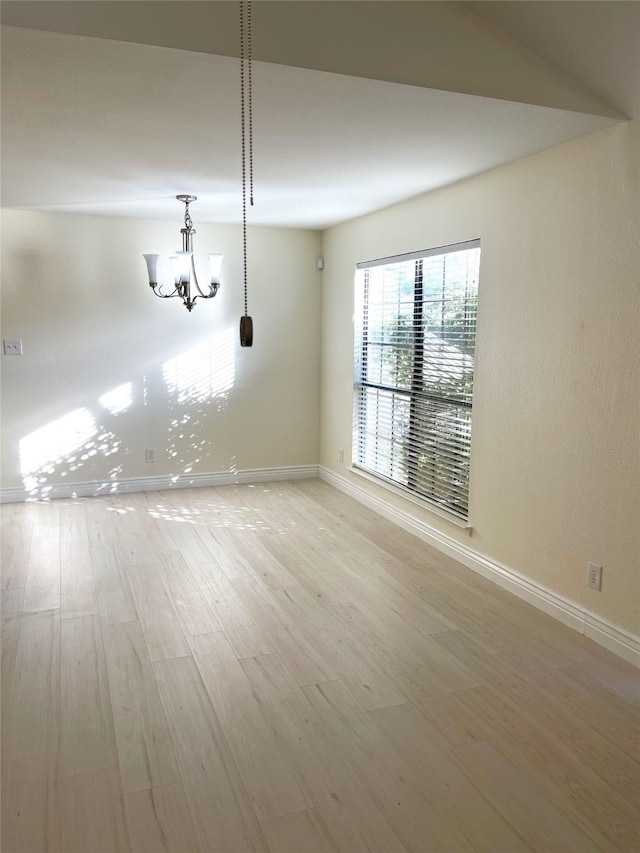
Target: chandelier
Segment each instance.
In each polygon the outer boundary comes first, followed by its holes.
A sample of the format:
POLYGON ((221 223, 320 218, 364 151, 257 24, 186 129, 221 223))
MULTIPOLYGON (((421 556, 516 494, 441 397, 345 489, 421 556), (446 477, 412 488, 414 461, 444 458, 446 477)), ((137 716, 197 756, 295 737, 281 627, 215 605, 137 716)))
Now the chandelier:
POLYGON ((189 211, 190 203, 196 201, 197 197, 193 195, 182 194, 175 197, 185 205, 184 228, 181 229, 182 239, 182 250, 169 257, 173 269, 174 281, 174 289, 170 292, 163 292, 163 286, 158 283, 158 263, 160 258, 160 254, 144 254, 148 272, 149 283, 155 294, 162 298, 181 298, 188 311, 192 311, 197 298, 209 299, 216 295, 220 286, 220 273, 223 255, 216 253, 208 254, 210 281, 207 293, 201 288, 197 277, 193 249, 193 236, 196 232, 189 211))
MULTIPOLYGON (((243 276, 244 312, 240 319, 240 343, 242 347, 251 347, 253 343, 253 321, 248 312, 247 216, 247 197, 253 206, 253 126, 252 103, 252 45, 251 0, 239 0, 240 20, 240 79, 241 123, 242 197, 243 276)), ((158 283, 158 272, 159 254, 144 254, 148 272, 149 283, 155 294, 162 298, 181 298, 187 310, 191 312, 197 299, 209 299, 216 295, 220 286, 220 273, 223 254, 208 254, 210 278, 208 292, 203 291, 198 282, 193 252, 193 236, 195 232, 189 211, 189 204, 197 199, 195 195, 180 194, 175 198, 185 204, 184 226, 181 230, 183 249, 169 258, 173 267, 174 283, 172 292, 163 292, 163 286, 158 283)))

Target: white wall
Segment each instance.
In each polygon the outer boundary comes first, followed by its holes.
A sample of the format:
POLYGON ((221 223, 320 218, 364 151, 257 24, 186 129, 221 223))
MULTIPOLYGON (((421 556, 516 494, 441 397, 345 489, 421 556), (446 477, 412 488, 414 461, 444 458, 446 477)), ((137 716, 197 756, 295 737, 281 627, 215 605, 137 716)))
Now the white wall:
POLYGON ((172 222, 15 211, 3 211, 2 244, 2 337, 23 339, 24 356, 2 358, 2 488, 36 487, 35 495, 46 495, 49 486, 59 483, 232 471, 240 469, 317 464, 319 444, 319 337, 320 275, 314 267, 321 248, 317 232, 262 228, 249 228, 249 312, 255 320, 254 348, 239 347, 238 326, 242 310, 241 231, 240 227, 201 225, 194 207, 196 252, 224 251, 221 292, 209 302, 199 301, 190 315, 178 299, 159 300, 148 287, 142 252, 170 253, 180 248, 180 210, 172 222), (156 448, 157 463, 145 464, 144 449, 156 448), (121 388, 111 399, 103 395, 121 388))
MULTIPOLYGON (((639 633, 639 568, 638 341, 640 248, 639 183, 640 121, 636 121, 573 142, 433 193, 330 229, 324 235, 321 464, 348 478, 352 430, 353 273, 357 262, 481 237, 482 245, 470 501, 471 547, 628 630, 639 633), (602 592, 585 587, 588 560, 604 565, 602 592), (338 464, 338 448, 346 448, 345 466, 338 464)), ((464 537, 457 528, 358 479, 357 483, 454 538, 464 537)))
POLYGON ((202 473, 318 463, 320 423, 322 464, 347 478, 352 428, 353 271, 357 261, 480 237, 482 253, 471 485, 471 540, 433 515, 369 485, 364 488, 625 629, 639 633, 638 320, 640 121, 576 141, 414 200, 328 230, 322 247, 317 232, 250 228, 250 311, 256 323, 255 347, 242 350, 237 341, 237 325, 241 311, 241 232, 236 226, 198 226, 196 249, 224 251, 223 287, 214 301, 199 303, 191 315, 175 300, 159 301, 147 287, 142 251, 175 251, 180 223, 12 211, 3 212, 2 337, 24 339, 24 356, 2 358, 2 488, 19 488, 38 479, 36 495, 57 483, 202 473), (127 410, 114 414, 103 395, 122 386, 132 397, 127 410), (602 593, 586 589, 587 561, 604 565, 602 593), (322 415, 319 406, 320 286, 322 290, 322 415), (144 464, 144 447, 157 448, 157 464, 144 464), (321 286, 314 258, 325 255, 321 286), (346 448, 345 467, 338 463, 338 448, 346 448))

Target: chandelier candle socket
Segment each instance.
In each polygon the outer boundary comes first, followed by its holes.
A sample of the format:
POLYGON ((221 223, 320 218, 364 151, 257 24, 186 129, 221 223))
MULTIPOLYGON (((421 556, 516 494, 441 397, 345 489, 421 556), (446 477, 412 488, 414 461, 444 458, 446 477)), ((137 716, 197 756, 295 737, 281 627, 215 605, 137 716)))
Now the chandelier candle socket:
POLYGON ((181 194, 175 197, 185 204, 184 228, 181 229, 182 239, 182 249, 169 258, 172 265, 174 277, 174 290, 167 293, 163 292, 162 285, 158 284, 158 271, 159 254, 143 254, 147 264, 149 283, 155 294, 162 298, 169 298, 180 297, 189 312, 193 309, 196 299, 200 298, 207 299, 214 297, 217 293, 220 286, 220 273, 223 255, 216 253, 208 254, 210 281, 208 292, 204 292, 200 286, 197 277, 193 252, 193 236, 196 232, 189 212, 189 204, 197 200, 197 196, 181 194), (192 289, 192 284, 196 286, 197 294, 192 289))

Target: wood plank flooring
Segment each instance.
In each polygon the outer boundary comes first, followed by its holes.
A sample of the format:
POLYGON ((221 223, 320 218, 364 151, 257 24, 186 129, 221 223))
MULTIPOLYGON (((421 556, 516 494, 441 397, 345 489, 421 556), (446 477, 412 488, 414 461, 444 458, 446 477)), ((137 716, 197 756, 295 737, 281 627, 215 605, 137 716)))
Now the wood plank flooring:
POLYGON ((640 850, 640 677, 635 668, 486 581, 322 482, 313 480, 7 505, 2 510, 2 848, 5 853, 246 853, 525 853, 579 853, 640 850))

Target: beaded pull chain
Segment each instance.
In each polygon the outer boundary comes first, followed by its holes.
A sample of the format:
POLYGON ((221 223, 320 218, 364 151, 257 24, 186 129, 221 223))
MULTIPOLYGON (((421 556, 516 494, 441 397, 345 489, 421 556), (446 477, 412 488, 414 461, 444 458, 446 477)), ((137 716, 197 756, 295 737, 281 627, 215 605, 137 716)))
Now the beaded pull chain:
POLYGON ((249 194, 250 206, 254 205, 253 190, 253 128, 252 105, 252 49, 251 26, 251 0, 240 0, 240 64, 241 100, 241 142, 242 164, 242 207, 244 314, 240 320, 240 341, 242 347, 251 347, 253 342, 253 320, 248 314, 247 259, 247 170, 249 174, 249 194), (247 138, 248 140, 248 159, 247 156, 247 138))

